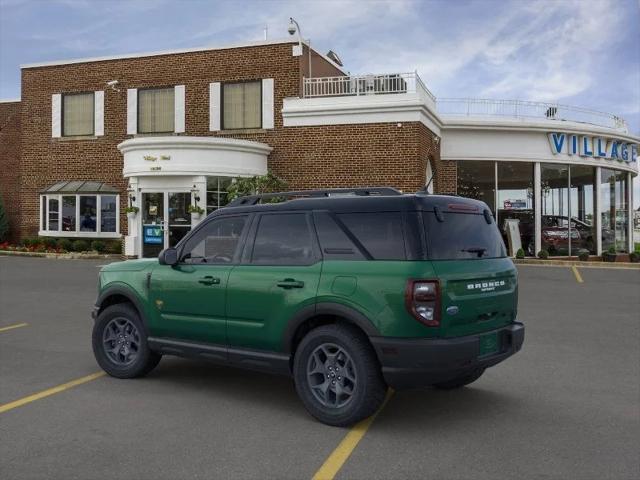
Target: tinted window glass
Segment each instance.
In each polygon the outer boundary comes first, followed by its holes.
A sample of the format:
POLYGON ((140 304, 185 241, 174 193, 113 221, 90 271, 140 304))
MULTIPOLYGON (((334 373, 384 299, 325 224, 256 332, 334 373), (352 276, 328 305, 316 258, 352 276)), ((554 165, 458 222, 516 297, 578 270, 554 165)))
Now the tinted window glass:
POLYGON ((314 214, 314 219, 324 259, 329 260, 363 260, 365 257, 349 238, 345 232, 340 228, 331 215, 325 212, 318 212, 314 214))
POLYGON ((232 217, 220 218, 210 222, 186 242, 182 252, 182 261, 186 263, 209 263, 218 264, 231 263, 237 251, 241 235, 246 224, 246 216, 236 216, 232 217))
POLYGON ((438 221, 434 213, 428 212, 423 214, 427 238, 429 245, 429 258, 435 260, 450 260, 488 258, 497 258, 506 256, 506 252, 502 238, 492 218, 489 225, 484 215, 480 214, 452 213, 442 213, 443 222, 438 221))
POLYGON ((252 263, 265 264, 278 264, 291 265, 312 263, 314 258, 312 237, 306 214, 289 214, 265 215, 261 216, 256 235, 252 258, 252 263))
POLYGON ((400 212, 377 212, 375 213, 359 213, 339 214, 338 217, 349 230, 371 255, 375 260, 402 260, 406 259, 405 248, 402 227, 402 216, 400 212))

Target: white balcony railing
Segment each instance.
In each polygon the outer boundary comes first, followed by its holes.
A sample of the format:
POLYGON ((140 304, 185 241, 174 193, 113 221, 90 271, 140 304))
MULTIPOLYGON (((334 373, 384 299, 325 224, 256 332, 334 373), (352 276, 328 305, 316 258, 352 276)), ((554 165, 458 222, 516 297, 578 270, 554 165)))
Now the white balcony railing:
POLYGON ((627 125, 625 120, 615 115, 594 110, 555 103, 536 102, 517 100, 501 100, 458 98, 438 98, 437 103, 437 110, 439 114, 446 115, 475 116, 479 117, 496 116, 518 118, 535 118, 539 119, 569 121, 584 123, 620 130, 627 132, 627 125))
POLYGON ((416 72, 409 73, 375 74, 348 76, 304 78, 304 90, 303 94, 304 98, 319 97, 352 96, 370 95, 414 93, 421 91, 427 94, 430 99, 435 102, 435 98, 422 81, 416 72))

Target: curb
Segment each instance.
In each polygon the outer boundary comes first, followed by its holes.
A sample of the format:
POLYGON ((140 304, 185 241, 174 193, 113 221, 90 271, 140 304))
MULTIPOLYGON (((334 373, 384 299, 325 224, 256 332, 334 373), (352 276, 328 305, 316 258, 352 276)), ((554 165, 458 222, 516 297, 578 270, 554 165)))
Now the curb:
POLYGON ((117 254, 80 253, 63 253, 31 252, 12 251, 6 250, 0 250, 0 256, 34 257, 64 260, 71 260, 84 259, 88 260, 101 259, 123 260, 125 256, 117 254))
POLYGON ((620 269, 625 269, 640 270, 640 263, 620 262, 587 261, 557 260, 525 259, 512 259, 516 265, 539 266, 539 267, 550 266, 567 266, 569 267, 574 266, 584 268, 620 269))

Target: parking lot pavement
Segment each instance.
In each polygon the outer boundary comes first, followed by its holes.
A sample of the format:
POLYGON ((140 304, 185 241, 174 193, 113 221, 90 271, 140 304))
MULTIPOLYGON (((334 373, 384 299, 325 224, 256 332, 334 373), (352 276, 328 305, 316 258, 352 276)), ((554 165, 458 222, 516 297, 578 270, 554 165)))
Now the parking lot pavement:
MULTIPOLYGON (((640 294, 640 270, 579 269, 584 282, 579 284, 569 267, 521 267, 520 272, 520 319, 528 325, 524 348, 517 356, 491 369, 469 388, 446 392, 427 389, 395 393, 335 478, 389 479, 394 478, 516 478, 640 479, 637 440, 640 436, 640 294)), ((123 381, 104 376, 0 414, 0 478, 155 478, 311 478, 348 431, 327 427, 309 418, 298 400, 290 380, 175 358, 164 358, 158 368, 145 379, 123 381)), ((99 371, 91 352, 89 310, 96 295, 97 262, 3 257, 0 261, 0 327, 27 322, 25 327, 0 332, 0 405, 99 371)))

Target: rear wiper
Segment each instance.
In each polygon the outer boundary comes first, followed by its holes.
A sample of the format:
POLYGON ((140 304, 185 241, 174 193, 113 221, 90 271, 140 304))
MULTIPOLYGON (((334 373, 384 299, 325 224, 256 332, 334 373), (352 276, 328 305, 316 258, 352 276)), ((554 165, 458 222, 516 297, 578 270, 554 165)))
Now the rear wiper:
POLYGON ((473 248, 463 249, 460 251, 464 252, 471 253, 475 253, 479 256, 477 257, 482 257, 486 251, 488 249, 479 247, 474 247, 473 248))

